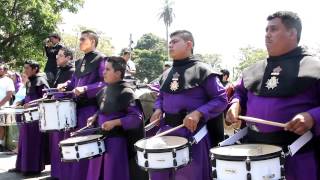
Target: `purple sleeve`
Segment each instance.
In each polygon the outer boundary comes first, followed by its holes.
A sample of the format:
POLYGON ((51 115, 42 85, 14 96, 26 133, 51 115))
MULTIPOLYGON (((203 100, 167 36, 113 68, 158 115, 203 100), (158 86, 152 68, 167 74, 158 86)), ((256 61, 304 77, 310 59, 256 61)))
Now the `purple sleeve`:
POLYGON ((203 116, 205 121, 206 121, 215 117, 222 113, 226 108, 228 103, 226 93, 224 88, 220 82, 220 80, 215 76, 209 76, 207 80, 201 86, 203 87, 207 94, 210 99, 210 101, 196 109, 200 112, 201 112, 203 116))
POLYGON ((92 84, 86 85, 86 94, 88 98, 92 98, 96 96, 96 95, 99 91, 100 90, 106 85, 104 82, 104 80, 103 73, 105 69, 105 65, 106 59, 102 59, 104 60, 101 60, 98 71, 98 75, 99 81, 92 84))
POLYGON ((237 83, 234 88, 235 90, 233 98, 231 102, 229 103, 231 104, 236 102, 240 102, 241 107, 244 108, 246 107, 247 99, 247 92, 246 88, 245 88, 243 83, 243 79, 240 79, 237 83))
POLYGON ((163 92, 160 91, 160 92, 154 104, 154 109, 161 109, 162 110, 163 105, 162 107, 163 97, 163 92))
POLYGON ((71 91, 72 90, 75 88, 75 84, 76 78, 75 74, 73 74, 71 80, 68 80, 67 83, 67 90, 71 91))
POLYGON ((313 129, 313 130, 317 137, 318 136, 320 135, 320 81, 319 79, 317 83, 318 101, 319 99, 318 103, 318 107, 316 107, 308 111, 307 111, 313 118, 315 123, 313 129))
POLYGON ((120 119, 122 126, 125 130, 131 129, 138 128, 141 123, 142 123, 143 119, 143 115, 141 109, 136 106, 129 106, 127 110, 127 115, 121 118, 120 119))

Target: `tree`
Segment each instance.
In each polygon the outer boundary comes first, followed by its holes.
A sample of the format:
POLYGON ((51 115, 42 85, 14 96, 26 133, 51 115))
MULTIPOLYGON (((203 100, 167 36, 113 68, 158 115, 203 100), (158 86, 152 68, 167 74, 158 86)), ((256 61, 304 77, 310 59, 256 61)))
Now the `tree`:
POLYGON ((247 46, 249 47, 241 48, 240 49, 240 56, 239 58, 240 62, 237 68, 238 74, 244 70, 246 68, 260 60, 266 59, 268 56, 268 54, 266 50, 258 48, 253 48, 255 47, 247 46))
POLYGON ((173 2, 169 1, 170 0, 165 0, 165 3, 160 13, 159 12, 159 17, 160 21, 162 19, 165 25, 166 31, 166 41, 167 55, 167 59, 169 59, 169 50, 168 46, 169 42, 169 28, 171 25, 173 21, 173 17, 175 16, 173 12, 173 7, 172 9, 173 2))
POLYGON ((138 41, 133 53, 132 57, 137 65, 137 71, 136 76, 139 80, 143 81, 146 78, 150 81, 156 78, 162 73, 163 65, 163 64, 166 59, 166 51, 165 40, 160 38, 154 34, 148 33, 149 34, 144 34, 138 41))
POLYGON ((61 11, 66 10, 73 12, 77 12, 77 9, 83 5, 84 0, 30 0, 26 1, 18 0, 2 0, 0 3, 0 56, 2 56, 5 61, 17 66, 22 64, 25 59, 34 59, 40 61, 44 65, 43 41, 48 35, 56 30, 56 25, 61 21, 61 11))
POLYGON ((221 69, 222 57, 220 54, 203 54, 205 55, 199 54, 194 55, 204 62, 210 65, 214 68, 217 69, 221 69))

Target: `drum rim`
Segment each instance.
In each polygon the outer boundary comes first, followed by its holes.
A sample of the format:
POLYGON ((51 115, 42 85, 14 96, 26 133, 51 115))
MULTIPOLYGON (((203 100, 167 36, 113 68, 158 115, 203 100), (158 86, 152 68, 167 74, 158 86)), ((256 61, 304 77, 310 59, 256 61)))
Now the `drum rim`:
MULTIPOLYGON (((134 147, 136 150, 137 151, 149 153, 161 153, 170 152, 174 150, 178 150, 185 149, 187 147, 188 147, 190 152, 191 150, 191 145, 189 141, 186 142, 186 143, 180 146, 173 148, 157 149, 150 149, 142 148, 137 146, 135 142, 134 147)), ((145 140, 149 138, 144 138, 140 140, 145 140)))
MULTIPOLYGON (((67 146, 74 146, 75 144, 80 145, 82 145, 88 143, 100 141, 104 143, 104 139, 106 138, 105 136, 101 135, 101 137, 94 139, 83 141, 75 143, 63 143, 62 145, 60 140, 59 145, 60 147, 67 146)), ((66 138, 65 140, 67 140, 66 138)))
POLYGON ((46 99, 42 100, 39 104, 45 103, 49 103, 58 101, 61 102, 59 101, 64 101, 75 102, 71 99, 67 98, 63 98, 61 99, 46 99))
MULTIPOLYGON (((253 156, 253 155, 242 156, 226 155, 217 154, 211 151, 211 149, 215 149, 213 148, 210 149, 210 156, 212 156, 213 154, 214 159, 218 160, 235 161, 244 161, 248 159, 249 157, 250 161, 257 161, 271 159, 277 157, 281 157, 282 153, 283 153, 283 149, 282 148, 279 150, 275 152, 266 154, 253 156)), ((228 146, 232 146, 234 145, 230 145, 228 146)), ((271 145, 274 146, 276 145, 271 145)), ((280 146, 275 146, 278 147, 280 146)), ((226 145, 225 147, 227 147, 226 145)))
POLYGON ((38 106, 34 107, 30 107, 24 110, 23 113, 33 112, 38 111, 38 106))

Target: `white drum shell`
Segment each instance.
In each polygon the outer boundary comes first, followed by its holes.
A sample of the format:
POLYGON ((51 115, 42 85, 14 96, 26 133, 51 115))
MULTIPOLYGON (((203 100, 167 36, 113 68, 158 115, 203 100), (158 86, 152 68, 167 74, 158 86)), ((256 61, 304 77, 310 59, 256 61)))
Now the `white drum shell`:
POLYGON ((72 128, 76 127, 76 105, 73 101, 69 101, 64 100, 64 101, 47 102, 43 102, 39 104, 40 118, 40 129, 41 131, 62 130, 66 128, 72 128))
POLYGON ((21 122, 17 122, 17 116, 21 116, 23 114, 24 110, 22 109, 6 108, 5 109, 1 109, 0 112, 0 124, 1 126, 5 126, 16 125, 20 123, 21 122))
POLYGON ((172 151, 165 152, 159 153, 147 153, 147 158, 144 158, 144 152, 138 151, 137 152, 137 159, 138 165, 144 168, 155 169, 163 169, 179 167, 188 164, 190 161, 190 156, 189 148, 188 146, 184 148, 176 151, 176 158, 173 157, 173 155, 172 151), (175 158, 177 162, 177 166, 176 167, 173 163, 173 162, 175 158), (148 161, 148 167, 144 166, 146 161, 148 161))
POLYGON ((88 159, 92 158, 96 156, 102 155, 105 151, 105 145, 103 139, 98 139, 93 141, 87 142, 81 142, 81 144, 76 143, 72 145, 68 144, 69 145, 65 145, 60 143, 60 146, 62 161, 67 161, 65 162, 74 161, 78 161, 82 159, 88 159), (78 158, 77 156, 78 153, 78 158))
MULTIPOLYGON (((281 174, 280 169, 281 171, 280 162, 280 158, 274 158, 270 159, 257 161, 251 161, 251 170, 250 172, 252 180, 276 180, 281 179, 281 174)), ((230 161, 216 159, 216 165, 217 179, 220 180, 247 180, 247 175, 248 171, 246 169, 246 165, 245 161, 230 161)))
POLYGON ((40 119, 40 115, 38 109, 38 107, 33 107, 25 109, 24 114, 24 122, 28 123, 32 122, 37 121, 40 119))

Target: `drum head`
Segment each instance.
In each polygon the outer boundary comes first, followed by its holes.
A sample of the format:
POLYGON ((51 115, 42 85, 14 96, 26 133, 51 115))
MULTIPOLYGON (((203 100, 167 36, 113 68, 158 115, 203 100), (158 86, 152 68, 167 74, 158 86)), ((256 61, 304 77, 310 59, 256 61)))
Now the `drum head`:
POLYGON ((146 139, 139 140, 135 145, 143 149, 151 149, 149 150, 156 149, 167 149, 176 148, 184 145, 188 143, 188 141, 186 138, 175 136, 161 136, 163 137, 158 137, 146 139))
POLYGON ((260 144, 242 144, 240 145, 235 145, 220 147, 212 148, 210 151, 212 154, 224 156, 231 156, 235 157, 240 156, 238 157, 248 156, 253 157, 257 156, 261 156, 275 153, 283 151, 282 150, 282 148, 274 145, 260 144))
POLYGON ((102 137, 104 135, 86 135, 88 136, 83 136, 73 137, 66 139, 60 142, 61 145, 72 144, 80 143, 81 144, 82 142, 86 142, 95 140, 102 137))

